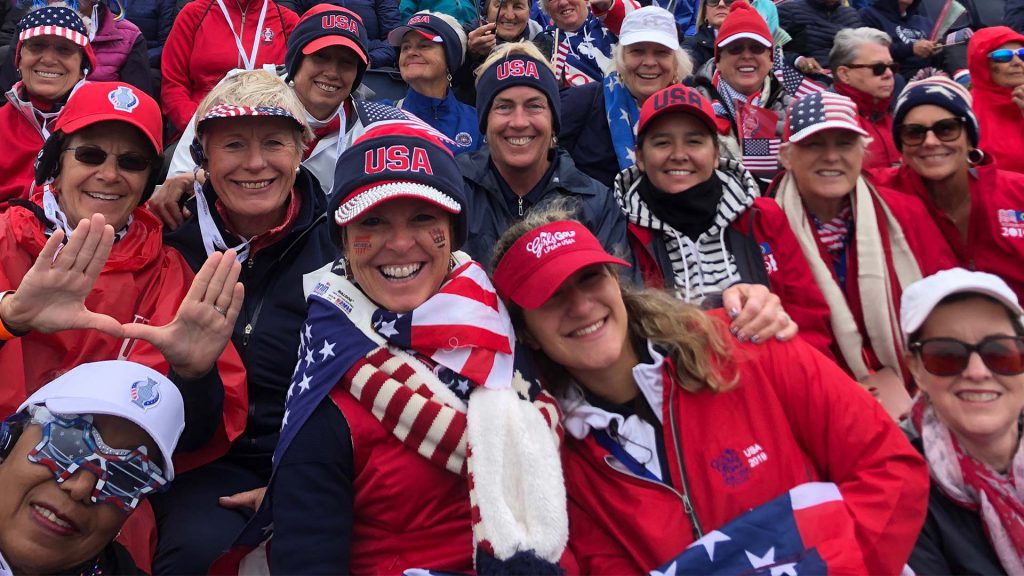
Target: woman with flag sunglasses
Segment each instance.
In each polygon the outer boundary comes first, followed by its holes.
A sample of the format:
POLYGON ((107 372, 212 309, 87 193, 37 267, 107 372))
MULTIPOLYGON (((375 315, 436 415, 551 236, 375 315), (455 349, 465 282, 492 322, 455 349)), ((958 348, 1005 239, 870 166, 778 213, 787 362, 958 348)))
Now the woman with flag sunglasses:
POLYGON ((927 519, 908 565, 920 574, 1018 574, 1024 571, 1024 452, 1021 448, 1021 421, 1024 416, 1024 313, 1014 292, 998 276, 956 268, 934 274, 909 286, 903 294, 902 323, 909 350, 907 361, 921 392, 904 427, 928 463, 932 480, 927 519))
POLYGON ((125 360, 81 364, 39 389, 0 425, 0 516, 0 575, 29 574, 143 574, 115 538, 140 503, 152 493, 166 489, 174 476, 173 452, 184 427, 184 401, 173 383, 157 371, 125 360))
POLYGON ((886 413, 839 368, 800 340, 755 345, 731 341, 720 314, 706 314, 661 292, 632 290, 620 284, 616 268, 627 263, 608 254, 585 228, 558 211, 531 215, 510 229, 496 245, 494 284, 506 303, 521 340, 531 349, 545 386, 560 402, 566 434, 563 459, 570 518, 570 549, 584 574, 693 573, 740 573, 756 569, 809 566, 816 553, 836 573, 897 574, 905 563, 924 517, 927 487, 926 468, 886 413), (742 525, 759 527, 757 540, 742 539, 742 525), (789 518, 773 509, 790 506, 789 518), (801 524, 817 517, 816 527, 801 524))

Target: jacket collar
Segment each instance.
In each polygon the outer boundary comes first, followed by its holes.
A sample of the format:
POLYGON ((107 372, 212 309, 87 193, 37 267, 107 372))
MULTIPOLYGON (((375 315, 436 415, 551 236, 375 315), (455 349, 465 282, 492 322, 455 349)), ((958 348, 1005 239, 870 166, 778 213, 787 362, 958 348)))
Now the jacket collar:
POLYGON ((838 93, 846 96, 852 99, 857 106, 858 114, 861 116, 876 120, 888 114, 892 96, 882 99, 878 99, 873 96, 851 86, 837 81, 834 85, 834 90, 838 93))
MULTIPOLYGON (((551 177, 544 187, 544 197, 552 191, 557 190, 563 193, 581 196, 595 196, 599 193, 592 185, 588 176, 578 170, 568 152, 559 147, 556 151, 557 159, 557 166, 551 177)), ((489 194, 498 195, 498 183, 493 171, 489 167, 491 154, 488 146, 484 145, 475 152, 460 154, 457 159, 466 159, 459 162, 463 177, 482 189, 487 190, 489 194)))
POLYGON ((446 113, 453 105, 455 98, 453 90, 448 90, 446 96, 441 99, 426 96, 418 92, 410 86, 404 100, 405 104, 412 108, 419 109, 423 109, 427 108, 435 110, 439 113, 446 113))

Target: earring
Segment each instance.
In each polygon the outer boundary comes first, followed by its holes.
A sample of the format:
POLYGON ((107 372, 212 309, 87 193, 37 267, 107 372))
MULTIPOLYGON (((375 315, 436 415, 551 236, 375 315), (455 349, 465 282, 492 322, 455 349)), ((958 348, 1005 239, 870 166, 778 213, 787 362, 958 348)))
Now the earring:
POLYGON ((450 72, 447 75, 447 79, 449 86, 451 86, 452 80, 453 78, 450 72))
POLYGON ((295 84, 294 80, 289 80, 287 83, 288 86, 294 88, 295 84))
POLYGON ((967 157, 968 161, 971 166, 975 166, 982 163, 985 158, 985 153, 979 148, 973 148, 968 151, 967 157))
POLYGON ((558 140, 557 135, 552 135, 551 147, 554 148, 558 146, 558 140))
POLYGON ((301 172, 301 164, 295 168, 295 173, 298 174, 301 172))

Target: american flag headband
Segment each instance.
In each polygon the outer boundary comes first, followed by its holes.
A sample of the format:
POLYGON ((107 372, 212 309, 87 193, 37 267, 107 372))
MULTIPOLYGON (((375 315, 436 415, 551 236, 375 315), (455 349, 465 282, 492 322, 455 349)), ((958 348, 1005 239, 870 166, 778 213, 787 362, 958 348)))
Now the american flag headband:
POLYGON ((201 131, 203 124, 212 119, 227 118, 264 116, 265 117, 282 117, 290 119, 296 123, 301 130, 303 126, 301 122, 289 111, 285 108, 273 106, 257 106, 253 107, 245 106, 239 106, 228 104, 220 104, 210 109, 200 120, 197 124, 197 133, 201 131))

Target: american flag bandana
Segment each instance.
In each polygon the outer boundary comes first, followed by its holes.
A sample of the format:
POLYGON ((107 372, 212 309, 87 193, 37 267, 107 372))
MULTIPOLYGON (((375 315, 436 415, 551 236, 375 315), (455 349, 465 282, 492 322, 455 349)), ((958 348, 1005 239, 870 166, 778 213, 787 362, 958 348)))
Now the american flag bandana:
POLYGON ((254 107, 242 106, 238 106, 230 104, 220 104, 212 108, 201 118, 197 124, 197 135, 201 130, 203 124, 212 119, 254 116, 282 117, 291 119, 298 124, 300 128, 304 126, 291 112, 284 108, 272 106, 258 106, 254 107))
POLYGON ((864 136, 869 135, 859 124, 856 104, 849 98, 843 95, 831 92, 817 92, 797 99, 791 105, 787 115, 787 123, 785 133, 785 140, 792 142, 798 142, 822 130, 837 128, 851 131, 864 136))

